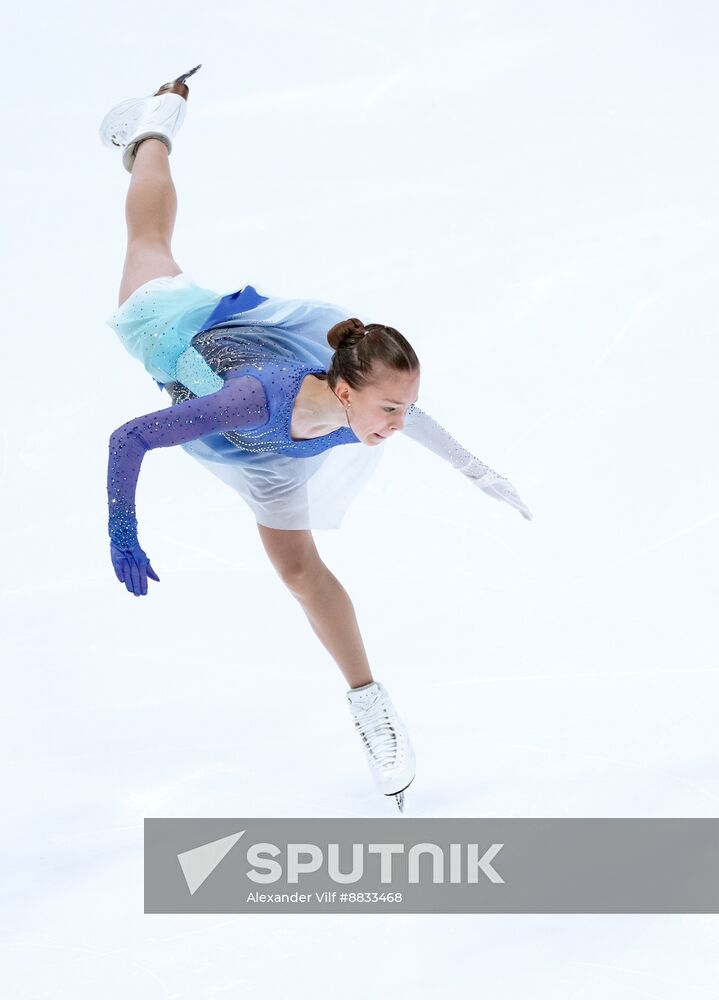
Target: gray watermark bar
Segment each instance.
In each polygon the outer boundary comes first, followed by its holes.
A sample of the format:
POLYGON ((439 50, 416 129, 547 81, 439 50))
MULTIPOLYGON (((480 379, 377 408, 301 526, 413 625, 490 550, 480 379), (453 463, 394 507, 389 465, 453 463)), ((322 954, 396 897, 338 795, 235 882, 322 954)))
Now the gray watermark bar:
POLYGON ((455 819, 149 818, 145 820, 145 913, 348 913, 719 913, 719 819, 677 818, 529 818, 455 819))

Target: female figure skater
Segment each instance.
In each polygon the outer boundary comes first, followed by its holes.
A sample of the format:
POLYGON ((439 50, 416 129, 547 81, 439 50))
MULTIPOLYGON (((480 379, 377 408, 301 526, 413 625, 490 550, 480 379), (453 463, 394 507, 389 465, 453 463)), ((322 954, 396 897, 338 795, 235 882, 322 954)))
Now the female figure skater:
POLYGON ((147 450, 180 444, 193 457, 239 492, 254 512, 262 542, 272 563, 349 684, 347 696, 354 725, 363 742, 375 784, 384 795, 394 795, 402 811, 404 791, 415 777, 415 759, 409 736, 384 687, 373 679, 351 600, 317 553, 311 529, 334 528, 378 461, 384 441, 400 430, 449 462, 489 495, 512 504, 528 520, 532 516, 510 483, 476 458, 416 405, 421 366, 409 342, 394 327, 363 323, 340 307, 313 300, 285 300, 261 295, 250 285, 224 296, 198 286, 175 262, 170 246, 178 202, 167 159, 185 114, 189 89, 186 82, 199 65, 146 98, 125 101, 108 112, 99 129, 104 144, 122 149, 123 164, 131 175, 126 207, 128 242, 117 310, 108 321, 127 349, 171 396, 172 406, 131 420, 112 433, 109 446, 108 493, 111 560, 118 579, 136 596, 148 594, 148 579, 160 581, 138 541, 134 499, 141 463, 147 450))

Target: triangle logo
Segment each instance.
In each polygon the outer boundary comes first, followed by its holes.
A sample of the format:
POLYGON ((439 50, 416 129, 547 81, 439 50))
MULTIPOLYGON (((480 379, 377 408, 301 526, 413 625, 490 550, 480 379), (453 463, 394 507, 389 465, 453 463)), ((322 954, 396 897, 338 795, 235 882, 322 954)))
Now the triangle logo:
POLYGON ((244 830, 239 832, 181 853, 177 855, 181 867, 191 896, 201 886, 246 831, 244 830))

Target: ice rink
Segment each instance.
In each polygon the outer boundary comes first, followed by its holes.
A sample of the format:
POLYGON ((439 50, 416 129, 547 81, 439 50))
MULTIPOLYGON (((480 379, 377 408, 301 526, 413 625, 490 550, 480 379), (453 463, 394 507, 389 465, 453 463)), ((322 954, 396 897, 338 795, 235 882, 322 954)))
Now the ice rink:
POLYGON ((533 522, 483 494, 449 465, 400 434, 388 441, 378 470, 337 530, 314 534, 323 558, 353 599, 374 674, 387 687, 413 738, 419 770, 406 796, 408 817, 712 817, 719 808, 717 586, 719 523, 717 349, 719 13, 712 3, 430 2, 136 2, 94 6, 41 2, 4 11, 2 351, 3 658, 0 994, 7 1000, 171 1000, 488 997, 492 1000, 709 1000, 719 993, 719 917, 696 915, 144 915, 143 817, 396 817, 395 805, 377 795, 350 719, 343 678, 264 553, 250 509, 178 448, 153 451, 143 464, 137 499, 141 541, 161 579, 144 599, 131 596, 113 575, 107 538, 106 476, 108 436, 120 424, 169 402, 104 322, 115 307, 125 248, 124 200, 130 175, 97 136, 105 112, 202 62, 170 161, 180 203, 173 247, 178 264, 202 285, 227 294, 249 283, 268 296, 321 298, 403 331, 423 364, 419 404, 477 456, 510 479, 533 512, 533 522))

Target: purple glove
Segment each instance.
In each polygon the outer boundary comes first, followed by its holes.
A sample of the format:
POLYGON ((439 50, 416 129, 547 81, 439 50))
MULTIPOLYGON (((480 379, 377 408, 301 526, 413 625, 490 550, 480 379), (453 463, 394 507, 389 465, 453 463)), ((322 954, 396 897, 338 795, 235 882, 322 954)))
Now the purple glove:
POLYGON ((122 549, 111 542, 111 559, 118 580, 126 585, 127 589, 136 596, 145 596, 148 592, 148 577, 160 583, 160 579, 155 573, 146 554, 138 544, 129 549, 122 549))

